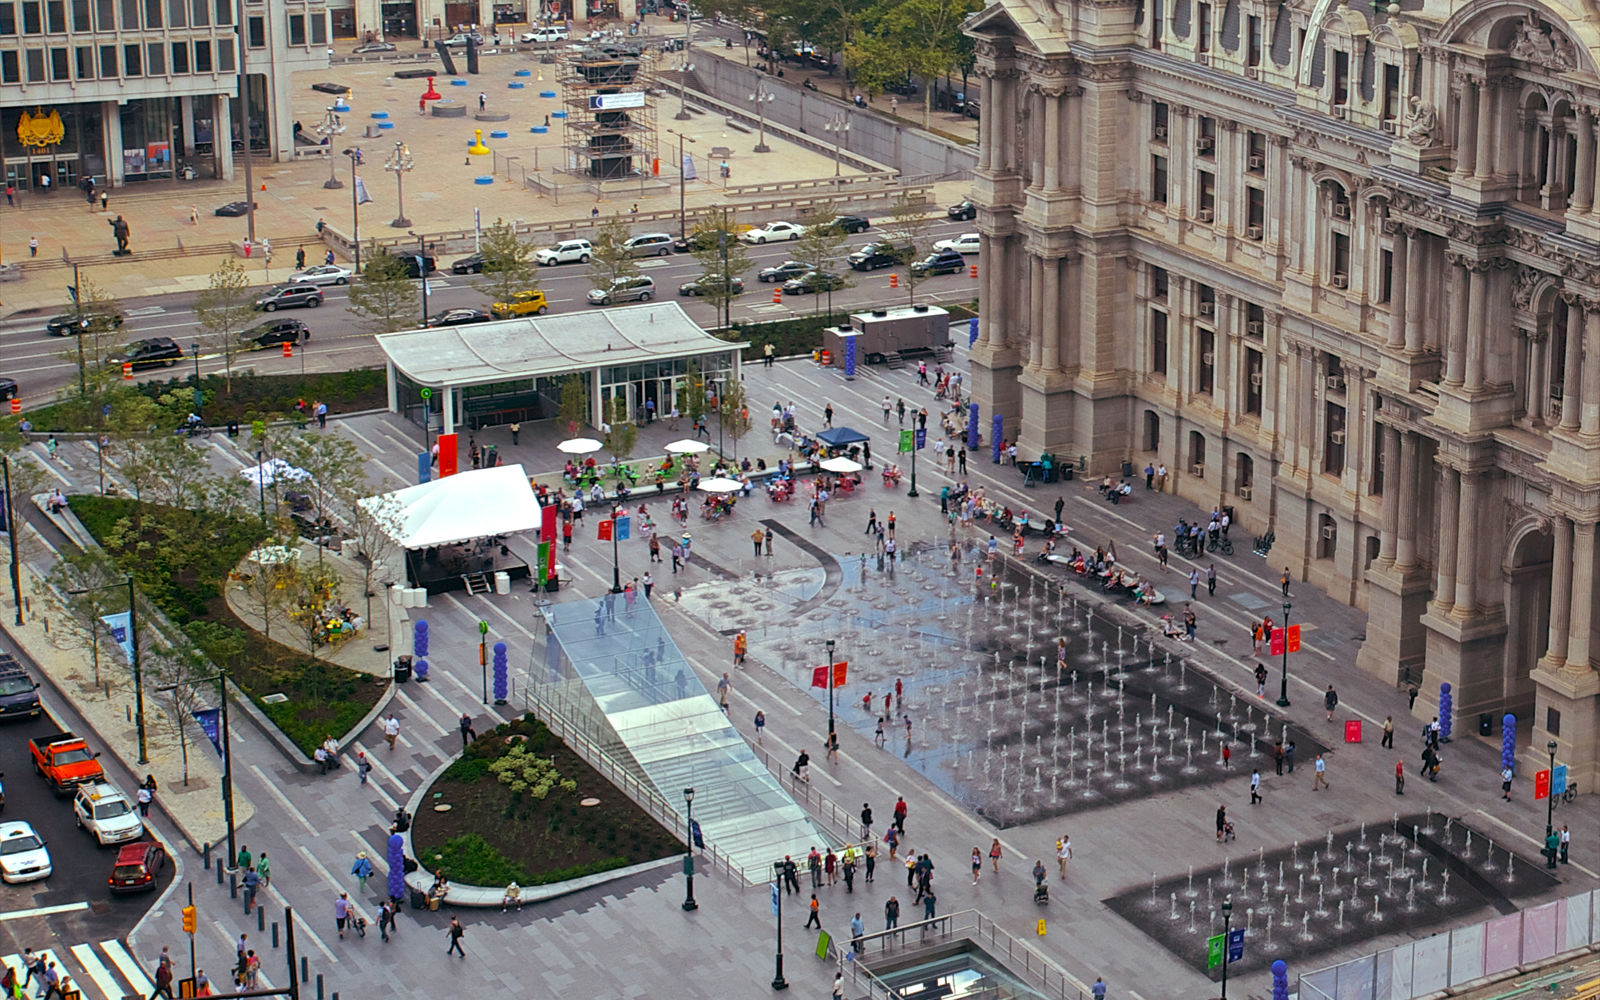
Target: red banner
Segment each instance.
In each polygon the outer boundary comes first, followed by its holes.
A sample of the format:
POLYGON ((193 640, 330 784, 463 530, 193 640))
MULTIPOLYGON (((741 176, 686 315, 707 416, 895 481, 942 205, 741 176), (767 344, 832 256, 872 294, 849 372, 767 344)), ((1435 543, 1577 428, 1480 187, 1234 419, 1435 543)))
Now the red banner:
POLYGON ((1535 800, 1541 800, 1548 798, 1550 793, 1551 773, 1549 769, 1537 771, 1535 777, 1535 800))
POLYGON ((609 519, 598 521, 598 540, 604 541, 613 539, 613 521, 609 519))
POLYGON ((1285 630, 1281 628, 1276 628, 1272 630, 1269 641, 1269 652, 1271 656, 1282 656, 1285 651, 1285 630))
POLYGON ((440 434, 437 440, 439 451, 439 473, 441 477, 453 475, 458 472, 457 434, 440 434))
MULTIPOLYGON (((839 688, 845 686, 848 666, 847 660, 832 664, 833 682, 832 687, 839 688)), ((814 667, 811 686, 817 688, 827 688, 829 668, 825 665, 814 667)))
POLYGON ((1346 720, 1344 726, 1345 730, 1344 737, 1346 743, 1360 743, 1362 740, 1362 721, 1358 719, 1346 720))
POLYGON ((541 520, 540 541, 555 543, 557 537, 559 512, 556 504, 550 503, 542 507, 541 512, 542 522, 541 520))
POLYGON ((1287 632, 1287 651, 1291 653, 1300 651, 1301 645, 1301 626, 1297 624, 1288 627, 1287 632))

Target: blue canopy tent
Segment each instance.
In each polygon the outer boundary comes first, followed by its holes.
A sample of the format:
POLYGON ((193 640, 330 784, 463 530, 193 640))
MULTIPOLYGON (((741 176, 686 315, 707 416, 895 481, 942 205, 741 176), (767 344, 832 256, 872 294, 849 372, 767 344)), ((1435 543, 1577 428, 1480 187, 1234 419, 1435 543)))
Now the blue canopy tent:
POLYGON ((861 459, 866 468, 871 468, 870 453, 870 437, 850 427, 828 428, 815 435, 816 439, 828 448, 831 454, 846 455, 855 458, 858 450, 850 446, 861 444, 860 452, 865 456, 861 459))

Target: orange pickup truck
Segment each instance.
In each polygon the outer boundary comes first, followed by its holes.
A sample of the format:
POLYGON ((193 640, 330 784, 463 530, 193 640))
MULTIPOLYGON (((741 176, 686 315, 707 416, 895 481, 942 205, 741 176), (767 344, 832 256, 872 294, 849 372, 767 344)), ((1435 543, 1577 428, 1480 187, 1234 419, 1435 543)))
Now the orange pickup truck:
POLYGON ((35 771, 51 785, 53 791, 58 795, 69 795, 81 784, 104 781, 105 772, 98 760, 99 753, 90 750, 85 740, 67 732, 61 732, 53 735, 30 739, 29 745, 35 771))

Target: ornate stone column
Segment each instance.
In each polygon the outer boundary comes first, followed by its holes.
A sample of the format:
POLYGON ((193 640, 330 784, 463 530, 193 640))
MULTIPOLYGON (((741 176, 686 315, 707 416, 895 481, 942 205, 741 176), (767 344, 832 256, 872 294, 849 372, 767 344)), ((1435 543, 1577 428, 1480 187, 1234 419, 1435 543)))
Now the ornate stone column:
POLYGON ((1029 359, 1026 367, 1037 370, 1042 364, 1041 346, 1048 320, 1045 314, 1043 301, 1045 284, 1044 260, 1037 254, 1025 248, 1031 278, 1029 292, 1029 359))
POLYGON ((1417 487, 1420 476, 1421 441, 1415 433, 1402 432, 1400 436, 1401 460, 1396 470, 1399 475, 1399 521, 1396 566, 1403 572, 1413 570, 1417 565, 1417 546, 1416 542, 1418 513, 1417 487))
POLYGON ((1479 95, 1477 86, 1471 78, 1464 74, 1457 74, 1455 80, 1460 96, 1457 111, 1456 133, 1454 140, 1458 172, 1463 176, 1472 176, 1476 173, 1477 157, 1477 136, 1479 95))
POLYGON ((1571 593, 1570 626, 1566 664, 1568 670, 1585 671, 1590 670, 1590 639, 1592 623, 1593 591, 1592 585, 1595 561, 1595 524, 1591 522, 1577 522, 1574 527, 1571 593))
POLYGON ((1497 89, 1492 80, 1482 79, 1475 86, 1476 98, 1475 104, 1476 118, 1475 134, 1476 150, 1473 177, 1481 181, 1492 179, 1494 164, 1494 118, 1497 89))
POLYGON ((1436 505, 1439 517, 1438 534, 1439 540, 1434 603, 1440 613, 1448 613, 1452 607, 1456 591, 1456 571, 1458 536, 1457 524, 1460 507, 1460 477, 1454 468, 1440 465, 1440 485, 1436 505))
POLYGON ((1382 424, 1384 476, 1383 487, 1383 521, 1381 535, 1380 561, 1388 565, 1396 563, 1399 531, 1401 483, 1403 479, 1401 448, 1401 432, 1391 424, 1382 424))
POLYGON ((1593 109, 1580 106, 1577 112, 1576 167, 1571 207, 1582 214, 1590 212, 1594 203, 1594 184, 1596 141, 1594 128, 1595 120, 1593 109))
POLYGON ((1451 275, 1449 330, 1447 343, 1444 382, 1450 385, 1462 386, 1465 376, 1467 344, 1470 316, 1469 311, 1470 275, 1466 258, 1457 253, 1450 253, 1445 257, 1453 267, 1451 275))
POLYGON ((1426 273, 1427 261, 1423 255, 1422 234, 1415 227, 1405 226, 1403 230, 1405 235, 1407 270, 1416 272, 1407 276, 1404 300, 1404 321, 1405 325, 1404 342, 1407 354, 1417 355, 1425 350, 1425 334, 1423 319, 1426 285, 1426 273))
POLYGON ((1467 265, 1468 290, 1467 305, 1466 364, 1464 387, 1469 392, 1477 392, 1483 388, 1485 359, 1488 349, 1489 330, 1487 322, 1488 261, 1474 261, 1467 265))
POLYGON ((1553 516, 1553 558, 1550 596, 1551 600, 1546 660, 1553 665, 1563 665, 1566 661, 1568 650, 1568 636, 1570 617, 1574 534, 1572 522, 1563 514, 1553 516))
POLYGON ((1004 350, 1009 344, 1008 331, 1012 306, 1006 284, 1010 271, 1010 259, 1015 238, 1007 235, 991 237, 983 249, 989 259, 986 266, 979 271, 987 281, 983 310, 986 315, 980 321, 980 335, 996 350, 1004 350))
MULTIPOLYGON (((980 116, 979 129, 979 157, 977 171, 987 171, 991 169, 994 144, 993 125, 995 115, 980 116)), ((996 92, 995 75, 991 68, 980 65, 975 72, 982 81, 982 91, 992 103, 996 92)))
POLYGON ((1405 341, 1407 294, 1408 284, 1409 238, 1403 226, 1391 222, 1384 225, 1384 232, 1392 237, 1393 245, 1391 264, 1392 279, 1390 286, 1389 305, 1390 309, 1387 344, 1392 349, 1401 349, 1405 341))
POLYGON ((1583 394, 1582 384, 1583 366, 1583 342, 1585 334, 1583 318, 1582 299, 1574 293, 1563 291, 1561 297, 1568 307, 1560 426, 1566 430, 1575 432, 1579 428, 1583 394))
POLYGON ((1043 188, 1047 195, 1060 192, 1060 166, 1063 159, 1061 140, 1062 101, 1066 88, 1064 84, 1058 81, 1048 81, 1038 87, 1044 106, 1045 114, 1043 172, 1043 188))
POLYGON ((1481 473, 1463 469, 1459 474, 1459 486, 1460 506, 1457 521, 1457 542, 1455 548, 1456 571, 1455 576, 1455 611, 1464 615, 1472 614, 1476 606, 1476 590, 1477 568, 1475 556, 1480 549, 1478 534, 1478 496, 1481 473))
POLYGON ((1062 260, 1058 255, 1039 258, 1042 277, 1042 315, 1036 340, 1041 341, 1040 366, 1046 374, 1060 371, 1060 336, 1062 316, 1060 308, 1062 276, 1062 260))
POLYGON ((1581 434, 1592 437, 1600 434, 1600 300, 1585 299, 1583 303, 1584 313, 1581 434))
POLYGON ((1281 408, 1279 412, 1281 416, 1283 451, 1283 460, 1290 469, 1298 468, 1300 428, 1298 398, 1300 387, 1300 355, 1302 347, 1299 343, 1285 342, 1280 353, 1284 363, 1284 375, 1282 379, 1281 408))

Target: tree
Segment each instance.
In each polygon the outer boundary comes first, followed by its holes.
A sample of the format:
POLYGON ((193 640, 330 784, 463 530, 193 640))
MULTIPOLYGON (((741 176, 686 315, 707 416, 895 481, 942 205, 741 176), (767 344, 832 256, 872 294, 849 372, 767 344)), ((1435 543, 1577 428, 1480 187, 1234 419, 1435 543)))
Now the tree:
POLYGON ((253 297, 245 270, 236 258, 226 257, 210 275, 207 288, 200 293, 196 302, 196 315, 208 349, 221 353, 225 364, 225 384, 230 394, 233 356, 242 348, 238 335, 250 324, 254 316, 253 297))
POLYGON ((474 285, 490 297, 492 302, 510 302, 515 293, 539 287, 536 275, 537 268, 532 259, 534 246, 518 236, 513 226, 498 218, 482 239, 480 252, 484 255, 483 278, 474 285))
MULTIPOLYGON (((280 451, 282 459, 307 474, 296 485, 297 491, 306 495, 314 509, 314 522, 331 526, 336 515, 343 521, 352 516, 350 500, 365 494, 366 482, 363 457, 353 441, 337 434, 317 433, 303 433, 291 436, 283 441, 280 451), (344 510, 335 507, 342 499, 344 510)), ((318 565, 322 565, 324 546, 318 544, 317 549, 318 565)), ((323 532, 319 528, 315 533, 320 536, 323 532)))
POLYGON ((980 0, 901 0, 887 12, 880 25, 882 39, 894 46, 905 62, 907 72, 923 79, 923 128, 928 127, 931 119, 933 85, 937 78, 958 67, 962 59, 962 50, 959 42, 961 22, 971 13, 982 8, 980 0))
POLYGON ((186 787, 189 782, 188 733, 193 711, 203 703, 203 694, 214 683, 217 670, 204 653, 185 637, 172 642, 159 638, 141 648, 141 667, 147 689, 153 692, 163 726, 178 739, 183 767, 183 782, 186 787))
POLYGON ((609 289, 620 279, 637 276, 641 272, 636 260, 632 257, 625 245, 631 237, 631 233, 625 223, 615 214, 594 230, 591 240, 591 257, 587 272, 597 289, 609 289))
POLYGON ((40 597, 57 599, 65 614, 57 619, 51 634, 61 648, 86 645, 91 649, 96 687, 101 686, 100 653, 101 643, 109 638, 109 628, 103 620, 106 616, 127 611, 126 575, 100 548, 82 549, 72 545, 60 549, 59 557, 41 578, 35 578, 35 591, 40 597))
POLYGON ((691 242, 693 255, 705 271, 701 295, 722 317, 723 326, 728 327, 731 304, 736 297, 732 287, 732 279, 750 269, 751 262, 735 228, 736 218, 734 212, 725 207, 710 209, 702 213, 691 242))
POLYGON ((733 458, 737 460, 738 440, 751 429, 752 424, 742 379, 734 379, 730 377, 723 385, 718 401, 719 417, 724 434, 733 441, 733 458))
POLYGON ((629 417, 626 398, 620 392, 611 399, 606 446, 612 452, 614 460, 620 462, 629 458, 637 440, 637 427, 629 417))
POLYGON ((416 325, 417 301, 406 264, 401 258, 380 251, 374 242, 369 245, 367 261, 361 280, 349 285, 350 308, 366 321, 364 325, 373 333, 389 333, 416 325))
MULTIPOLYGON (((793 245, 796 260, 806 264, 812 270, 835 277, 838 288, 848 287, 851 283, 844 276, 847 268, 840 266, 839 257, 850 236, 832 221, 838 218, 837 206, 829 202, 813 208, 813 217, 820 220, 828 220, 816 225, 808 226, 804 234, 793 245)), ((822 298, 818 294, 814 308, 815 312, 822 298)), ((831 294, 833 289, 829 288, 829 310, 831 315, 831 294)))
MULTIPOLYGON (((892 255, 900 266, 905 266, 921 258, 926 252, 926 235, 929 223, 926 207, 922 201, 908 193, 902 193, 891 206, 889 220, 883 227, 893 247, 892 255)), ((908 302, 915 305, 915 290, 922 277, 913 269, 907 266, 904 280, 908 294, 908 302)))
POLYGON ((705 381, 697 360, 690 358, 681 385, 683 389, 684 402, 683 413, 694 427, 706 413, 706 398, 705 381))
POLYGON ((122 376, 121 368, 105 364, 124 345, 120 333, 120 312, 116 300, 81 274, 76 289, 76 301, 71 302, 71 312, 79 317, 72 345, 59 352, 58 356, 79 369, 79 397, 95 395, 115 384, 122 376))
POLYGON ((559 420, 566 426, 569 438, 574 438, 589 419, 589 407, 587 387, 584 376, 577 374, 569 374, 562 380, 559 404, 559 420))
POLYGON ((317 648, 323 641, 328 606, 338 602, 340 598, 340 577, 331 567, 296 560, 282 564, 279 570, 279 579, 285 593, 285 607, 290 621, 304 639, 308 654, 315 656, 317 648))
POLYGON ((246 563, 240 569, 236 596, 260 621, 262 634, 270 640, 272 623, 287 611, 291 599, 284 568, 288 560, 298 556, 298 536, 292 525, 284 519, 274 519, 272 526, 275 530, 263 539, 257 550, 258 558, 254 563, 246 563))
POLYGON ((379 489, 379 496, 364 496, 366 489, 343 492, 339 499, 349 512, 350 534, 358 549, 356 558, 363 571, 363 590, 366 601, 366 618, 371 629, 371 600, 375 595, 375 578, 384 568, 397 547, 396 539, 402 528, 401 503, 388 493, 395 487, 385 482, 379 489))

